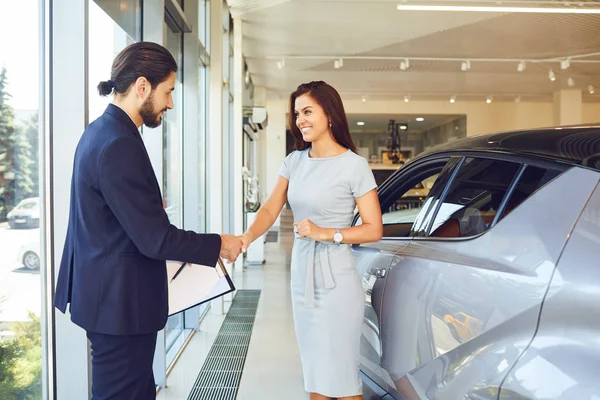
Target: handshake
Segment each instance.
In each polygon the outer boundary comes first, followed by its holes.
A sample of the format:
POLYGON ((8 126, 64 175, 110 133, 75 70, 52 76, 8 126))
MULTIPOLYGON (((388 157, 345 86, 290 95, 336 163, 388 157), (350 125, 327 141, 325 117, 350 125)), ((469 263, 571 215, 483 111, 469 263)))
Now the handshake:
POLYGON ((228 263, 233 263, 239 256, 241 252, 245 252, 252 241, 248 234, 245 234, 240 236, 236 236, 228 234, 222 234, 221 237, 222 245, 221 243, 220 257, 227 260, 228 263))

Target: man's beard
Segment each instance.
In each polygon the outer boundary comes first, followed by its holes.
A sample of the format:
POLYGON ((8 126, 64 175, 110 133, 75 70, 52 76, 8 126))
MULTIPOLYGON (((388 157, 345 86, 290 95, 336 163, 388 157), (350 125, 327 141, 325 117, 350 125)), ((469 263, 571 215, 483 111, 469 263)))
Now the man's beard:
POLYGON ((160 115, 161 112, 154 112, 154 91, 152 91, 148 97, 144 102, 140 108, 139 113, 143 121, 144 125, 150 128, 155 128, 159 126, 162 122, 162 118, 160 115))

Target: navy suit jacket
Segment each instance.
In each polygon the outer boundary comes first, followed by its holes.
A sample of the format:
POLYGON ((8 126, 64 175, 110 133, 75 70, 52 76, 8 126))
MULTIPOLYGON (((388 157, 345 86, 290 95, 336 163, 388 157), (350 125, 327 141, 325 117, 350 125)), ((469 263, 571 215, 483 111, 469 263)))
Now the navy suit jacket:
POLYGON ((112 335, 133 335, 157 332, 165 326, 168 314, 168 302, 166 260, 185 261, 206 265, 216 265, 221 245, 221 237, 215 234, 202 234, 181 230, 171 225, 164 210, 160 189, 139 131, 129 116, 117 106, 110 104, 103 115, 89 125, 83 134, 76 149, 72 179, 69 224, 59 272, 54 304, 63 314, 69 302, 72 321, 87 331, 112 335))

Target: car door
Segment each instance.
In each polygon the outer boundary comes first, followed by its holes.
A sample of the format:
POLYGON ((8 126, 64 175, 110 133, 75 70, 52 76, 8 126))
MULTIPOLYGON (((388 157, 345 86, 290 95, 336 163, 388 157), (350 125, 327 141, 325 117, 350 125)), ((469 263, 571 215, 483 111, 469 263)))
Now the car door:
POLYGON ((426 213, 420 226, 415 227, 414 238, 396 254, 398 262, 388 269, 381 314, 383 319, 381 323, 383 346, 382 367, 389 375, 387 391, 395 399, 496 399, 498 388, 509 367, 516 361, 535 331, 541 303, 568 232, 576 213, 583 205, 576 204, 581 196, 575 195, 582 183, 550 164, 525 163, 513 157, 473 153, 461 159, 450 180, 441 188, 434 185, 431 206, 434 210, 426 213), (554 222, 552 231, 538 231, 537 227, 551 215, 561 215, 554 222), (564 203, 574 206, 565 210, 564 203))
MULTIPOLYGON (((379 387, 386 388, 386 374, 381 367, 382 350, 381 331, 381 307, 383 300, 385 283, 390 266, 399 262, 398 257, 399 250, 408 245, 416 221, 423 207, 428 205, 425 201, 432 185, 448 161, 447 157, 424 161, 414 167, 401 170, 383 185, 379 191, 379 196, 382 209, 384 228, 384 236, 380 242, 353 246, 353 251, 366 295, 365 302, 365 313, 361 341, 361 371, 379 387)), ((359 225, 361 221, 358 215, 354 225, 359 225)))

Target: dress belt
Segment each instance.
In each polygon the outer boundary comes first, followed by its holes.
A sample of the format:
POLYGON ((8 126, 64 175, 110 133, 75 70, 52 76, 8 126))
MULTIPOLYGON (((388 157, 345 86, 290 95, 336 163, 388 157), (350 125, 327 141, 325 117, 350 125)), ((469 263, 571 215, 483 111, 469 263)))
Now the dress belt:
MULTIPOLYGON (((295 238, 302 240, 309 241, 308 258, 306 266, 305 296, 304 301, 306 307, 314 307, 315 301, 315 254, 317 251, 317 242, 327 246, 334 243, 321 242, 315 241, 308 237, 303 238, 295 231, 295 238)), ((327 289, 331 289, 335 287, 335 283, 333 277, 329 260, 327 248, 325 248, 318 252, 318 256, 320 261, 321 271, 323 276, 325 288, 327 289)))

